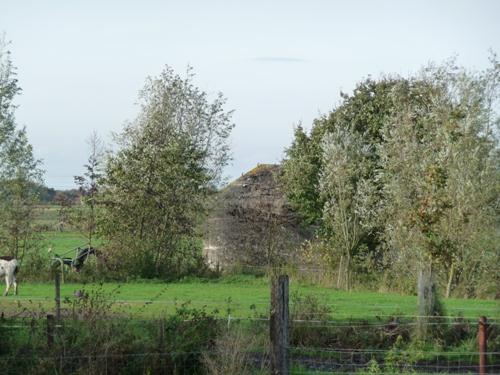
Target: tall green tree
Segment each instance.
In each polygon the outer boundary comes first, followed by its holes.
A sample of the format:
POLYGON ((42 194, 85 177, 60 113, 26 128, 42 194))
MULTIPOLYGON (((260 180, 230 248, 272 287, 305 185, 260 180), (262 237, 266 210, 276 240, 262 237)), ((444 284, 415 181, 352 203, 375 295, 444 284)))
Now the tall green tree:
MULTIPOLYGON (((325 202, 319 188, 321 175, 324 169, 323 144, 324 137, 340 129, 355 133, 363 144, 374 146, 382 140, 380 132, 384 123, 391 114, 394 108, 390 93, 395 84, 404 79, 397 77, 388 77, 380 80, 367 79, 357 84, 352 94, 341 93, 341 103, 327 115, 322 116, 314 120, 312 128, 308 135, 301 126, 296 128, 292 145, 285 152, 282 176, 283 188, 293 208, 299 213, 307 224, 315 223, 320 224, 323 217, 323 207, 325 202)), ((376 159, 377 153, 372 153, 371 157, 376 159)), ((377 165, 372 163, 374 169, 377 165)))
POLYGON ((338 127, 324 137, 323 144, 323 167, 320 180, 320 193, 325 203, 323 207, 323 232, 327 237, 330 245, 322 257, 332 265, 338 260, 337 284, 338 288, 350 289, 352 282, 351 272, 353 256, 357 254, 363 242, 373 230, 373 220, 376 210, 376 186, 370 173, 373 148, 363 143, 362 138, 347 126, 343 128, 338 127))
POLYGON ((300 126, 283 162, 283 187, 292 205, 304 218, 306 222, 318 224, 319 239, 327 246, 313 246, 332 267, 337 267, 337 280, 345 280, 345 262, 348 252, 354 254, 352 268, 362 272, 386 269, 384 283, 392 287, 414 291, 418 274, 426 270, 427 280, 435 279, 449 297, 453 290, 468 295, 489 291, 494 283, 481 276, 491 272, 491 265, 498 265, 498 254, 494 245, 498 239, 498 174, 498 91, 499 72, 498 63, 493 56, 491 68, 483 72, 469 72, 450 62, 440 65, 431 65, 420 74, 407 78, 385 77, 377 81, 369 79, 357 85, 352 95, 343 94, 341 104, 328 115, 315 120, 309 135, 300 126), (338 240, 350 238, 357 246, 346 247, 338 240), (370 187, 362 195, 358 191, 358 186, 370 187), (360 207, 357 199, 364 196, 366 201, 360 207), (363 154, 364 148, 372 151, 363 154), (366 211, 360 216, 361 207, 366 211))
POLYGON ((26 253, 36 246, 33 220, 37 198, 37 187, 41 182, 42 172, 40 168, 40 162, 34 158, 32 147, 28 141, 25 128, 17 128, 15 117, 15 106, 13 102, 15 98, 21 91, 17 82, 15 70, 10 57, 10 53, 7 49, 7 44, 4 39, 0 39, 0 246, 2 252, 6 252, 13 256, 23 258, 26 253))
POLYGON ((321 144, 311 139, 306 133, 300 124, 295 130, 293 144, 285 151, 286 157, 282 164, 282 169, 280 177, 281 183, 285 189, 287 197, 295 210, 299 213, 306 224, 315 224, 321 219, 323 202, 318 190, 319 184, 321 165, 321 144))
MULTIPOLYGON (((492 130, 492 124, 499 121, 493 118, 494 98, 498 98, 498 63, 494 62, 492 68, 486 71, 473 74, 456 67, 452 61, 441 66, 431 66, 406 85, 400 85, 393 90, 394 102, 399 108, 383 130, 384 141, 379 148, 381 163, 380 176, 383 186, 385 240, 394 269, 401 274, 412 274, 418 276, 419 314, 423 317, 435 315, 440 310, 435 295, 437 287, 435 281, 440 272, 448 276, 447 296, 456 277, 460 278, 464 269, 471 266, 463 263, 464 258, 471 262, 476 272, 487 265, 484 260, 494 261, 496 250, 487 243, 498 237, 492 223, 499 222, 494 207, 498 207, 498 164, 496 135, 492 130), (416 102, 413 98, 415 94, 426 100, 416 102)), ((420 336, 427 337, 427 325, 421 324, 420 336)))
POLYGON ((281 179, 285 193, 293 208, 300 213, 306 224, 315 224, 318 229, 318 237, 325 245, 313 247, 320 252, 319 259, 326 262, 331 269, 337 268, 337 286, 345 288, 351 283, 353 266, 369 273, 380 266, 379 244, 380 224, 371 215, 377 209, 375 202, 378 198, 380 188, 379 183, 375 178, 379 165, 377 146, 382 140, 381 129, 395 109, 391 96, 394 86, 406 80, 399 77, 386 77, 378 81, 367 79, 357 84, 353 94, 341 93, 341 103, 330 113, 315 120, 309 135, 300 126, 296 130, 292 146, 286 150, 281 179), (370 213, 370 220, 366 217, 357 215, 360 210, 370 213))
POLYGON ((107 242, 109 251, 119 263, 136 275, 162 277, 179 275, 193 269, 201 258, 201 243, 198 239, 197 229, 204 215, 207 196, 221 180, 223 168, 230 159, 228 138, 233 127, 231 113, 224 110, 225 100, 221 93, 211 102, 206 94, 193 84, 193 75, 190 69, 185 79, 175 73, 168 66, 158 77, 149 79, 141 93, 141 112, 135 121, 127 125, 117 139, 120 150, 109 157, 105 170, 104 193, 102 201, 106 211, 99 229, 102 236, 107 242))

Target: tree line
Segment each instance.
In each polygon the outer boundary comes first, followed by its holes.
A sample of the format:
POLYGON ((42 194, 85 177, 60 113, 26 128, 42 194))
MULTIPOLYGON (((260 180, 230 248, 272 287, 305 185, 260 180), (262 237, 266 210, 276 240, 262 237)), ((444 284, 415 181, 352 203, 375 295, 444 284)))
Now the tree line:
POLYGON ((317 237, 304 247, 304 258, 310 262, 328 265, 336 277, 337 288, 349 289, 357 282, 414 293, 418 286, 439 284, 447 297, 453 294, 464 296, 498 295, 499 233, 499 152, 498 145, 500 64, 493 54, 488 68, 482 71, 469 71, 457 65, 454 59, 439 65, 431 64, 411 77, 385 76, 377 80, 369 78, 357 84, 352 94, 343 94, 340 104, 330 113, 315 120, 309 133, 298 125, 291 146, 286 150, 281 181, 291 204, 301 215, 305 225, 317 225, 317 237))
MULTIPOLYGON (((316 237, 303 247, 303 260, 330 269, 338 288, 350 289, 357 284, 410 292, 440 286, 446 295, 482 296, 494 294, 498 285, 499 161, 498 137, 500 120, 498 115, 500 64, 493 54, 489 67, 482 71, 468 71, 451 60, 441 65, 430 65, 411 77, 389 76, 361 81, 351 94, 342 93, 339 106, 315 120, 309 132, 299 125, 282 163, 281 183, 291 205, 301 216, 304 225, 316 227, 316 237)), ((230 160, 229 136, 234 126, 222 93, 213 98, 193 84, 194 74, 191 69, 182 77, 167 66, 158 77, 149 77, 139 95, 139 113, 135 119, 126 123, 109 150, 95 133, 89 139, 90 152, 82 174, 74 178, 81 204, 66 204, 68 217, 91 245, 98 237, 106 255, 106 265, 116 277, 175 277, 195 272, 203 267, 201 225, 207 213, 207 200, 220 186, 224 168, 230 160)), ((24 129, 16 125, 14 98, 21 92, 6 42, 0 42, 0 249, 18 257, 30 254, 25 265, 37 269, 44 260, 39 254, 41 238, 34 225, 35 206, 40 197, 43 173, 41 161, 35 158, 24 129)))
MULTIPOLYGON (((85 236, 89 247, 98 238, 104 250, 106 266, 114 277, 176 277, 195 272, 203 267, 200 225, 206 212, 206 200, 217 188, 222 178, 222 173, 230 158, 228 138, 234 126, 231 119, 232 112, 224 109, 226 100, 220 92, 213 98, 193 84, 194 74, 191 68, 183 78, 167 66, 158 77, 149 77, 139 95, 140 104, 138 116, 132 121, 127 122, 121 132, 114 137, 114 150, 107 149, 95 133, 89 139, 90 153, 82 174, 74 178, 81 203, 75 205, 69 197, 61 195, 61 215, 66 217, 73 227, 85 236)), ((51 194, 40 188, 43 175, 40 161, 35 159, 24 128, 16 127, 14 97, 21 92, 6 42, 1 41, 0 49, 0 248, 12 255, 26 260, 23 269, 39 269, 44 260, 40 247, 43 242, 34 222, 35 208, 41 193, 51 194)))

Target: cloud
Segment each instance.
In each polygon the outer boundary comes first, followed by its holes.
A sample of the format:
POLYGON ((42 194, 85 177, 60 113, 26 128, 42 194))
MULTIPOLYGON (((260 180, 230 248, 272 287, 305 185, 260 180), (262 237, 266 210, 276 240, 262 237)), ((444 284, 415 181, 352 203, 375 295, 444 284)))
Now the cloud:
POLYGON ((264 56, 262 57, 257 57, 252 59, 252 61, 263 62, 271 62, 290 63, 304 63, 309 61, 309 60, 298 58, 291 57, 275 56, 264 56))

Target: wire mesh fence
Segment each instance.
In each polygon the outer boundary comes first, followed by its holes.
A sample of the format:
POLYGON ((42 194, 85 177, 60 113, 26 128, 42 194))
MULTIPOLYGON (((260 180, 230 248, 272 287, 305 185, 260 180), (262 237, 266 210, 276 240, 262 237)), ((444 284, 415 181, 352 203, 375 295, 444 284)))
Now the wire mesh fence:
MULTIPOLYGON (((204 373, 203 356, 217 355, 216 348, 208 344, 199 350, 176 350, 175 345, 166 350, 159 345, 162 340, 159 330, 167 331, 170 326, 161 325, 160 320, 146 319, 124 321, 122 316, 89 322, 76 321, 83 326, 76 327, 73 321, 64 319, 53 327, 54 332, 49 333, 45 319, 36 318, 5 318, 0 321, 0 339, 5 343, 14 332, 20 346, 12 353, 0 351, 0 364, 4 369, 37 368, 51 369, 63 373, 84 369, 90 373, 114 374, 116 369, 128 368, 133 373, 143 373, 149 371, 177 374, 188 373, 204 373), (110 337, 96 338, 96 349, 92 349, 92 339, 76 351, 70 345, 76 334, 82 334, 82 329, 87 329, 99 336, 99 326, 112 325, 115 319, 115 327, 105 329, 110 337), (141 346, 121 347, 120 336, 127 335, 127 330, 137 330, 141 332, 132 339, 140 338, 146 343, 143 347, 148 350, 138 350, 141 346), (52 348, 47 347, 47 337, 54 334, 52 348), (29 348, 29 342, 38 342, 38 346, 29 348), (99 339, 108 342, 108 346, 98 344, 99 339), (113 342, 118 342, 117 346, 113 347, 113 342)), ((477 372, 480 352, 469 348, 475 344, 476 325, 471 327, 468 347, 435 349, 431 347, 411 348, 399 348, 394 344, 388 347, 366 347, 361 340, 358 347, 331 344, 330 346, 298 345, 304 334, 299 331, 305 329, 307 334, 314 336, 316 330, 331 334, 330 339, 337 340, 343 335, 355 335, 356 330, 366 340, 363 330, 371 329, 376 334, 384 335, 388 324, 360 323, 332 321, 325 325, 314 321, 291 319, 291 342, 289 348, 292 374, 331 373, 399 373, 403 372, 460 374, 477 372), (325 332, 325 327, 337 331, 336 337, 332 332, 325 332)), ((269 318, 204 317, 217 327, 217 332, 243 329, 247 334, 264 337, 268 336, 269 318)), ((246 360, 253 371, 269 371, 268 344, 245 349, 246 360)), ((500 352, 492 350, 484 353, 489 361, 486 367, 489 374, 500 373, 500 352)), ((177 327, 187 330, 193 327, 201 329, 206 326, 198 325, 200 318, 176 318, 177 327)), ((497 341, 498 328, 491 326, 491 339, 497 341)), ((409 322, 400 326, 411 329, 413 323, 409 322)))
MULTIPOLYGON (((0 319, 0 366, 5 374, 26 372, 53 373, 85 372, 94 374, 137 373, 195 374, 208 372, 208 363, 221 363, 241 357, 240 364, 252 373, 269 373, 271 364, 269 334, 271 323, 269 312, 272 308, 269 298, 252 298, 251 303, 233 298, 171 299, 160 294, 153 298, 127 300, 104 294, 94 297, 83 294, 62 300, 61 319, 49 324, 46 316, 53 308, 36 311, 22 306, 28 302, 32 304, 46 302, 53 304, 53 297, 20 298, 16 309, 0 319), (220 334, 239 330, 254 338, 251 344, 229 344, 221 351, 220 334), (153 317, 141 315, 144 310, 156 304, 171 307, 169 314, 158 314, 153 317), (133 314, 128 310, 111 307, 138 305, 133 314), (246 315, 236 308, 245 305, 253 306, 246 315)), ((453 374, 478 372, 479 358, 484 355, 487 363, 484 367, 488 373, 500 373, 500 318, 497 307, 484 308, 483 312, 488 318, 489 351, 478 351, 477 339, 478 319, 466 307, 449 309, 446 316, 425 316, 400 312, 398 304, 349 302, 364 312, 357 315, 336 311, 337 303, 321 302, 322 295, 316 295, 316 300, 292 299, 289 304, 290 316, 286 323, 290 329, 287 350, 292 374, 327 373, 446 373, 453 374), (413 345, 411 338, 415 327, 423 322, 436 334, 436 339, 428 345, 413 345), (387 311, 394 308, 394 313, 373 313, 374 310, 387 311)))

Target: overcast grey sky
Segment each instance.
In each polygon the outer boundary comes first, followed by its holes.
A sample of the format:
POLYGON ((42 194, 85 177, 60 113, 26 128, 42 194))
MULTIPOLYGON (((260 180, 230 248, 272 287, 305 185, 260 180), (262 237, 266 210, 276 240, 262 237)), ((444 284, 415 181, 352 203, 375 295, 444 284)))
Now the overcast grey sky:
POLYGON ((441 61, 457 53, 460 64, 479 70, 487 65, 489 48, 500 53, 500 1, 436 1, 368 1, 291 1, 160 1, 48 0, 42 1, 0 0, 0 31, 5 31, 23 92, 18 99, 17 122, 26 126, 37 156, 44 160, 46 185, 58 188, 73 188, 72 176, 80 173, 87 156, 86 139, 94 129, 106 140, 112 131, 120 131, 125 120, 135 118, 137 93, 148 75, 157 75, 166 63, 182 74, 190 63, 196 72, 196 84, 209 93, 223 92, 228 99, 227 109, 235 109, 232 142, 234 159, 226 174, 234 178, 259 163, 274 163, 280 161, 292 138, 293 126, 301 121, 307 129, 320 113, 327 113, 338 103, 340 90, 351 91, 356 83, 369 75, 376 77, 383 73, 409 74, 430 61, 441 61))

